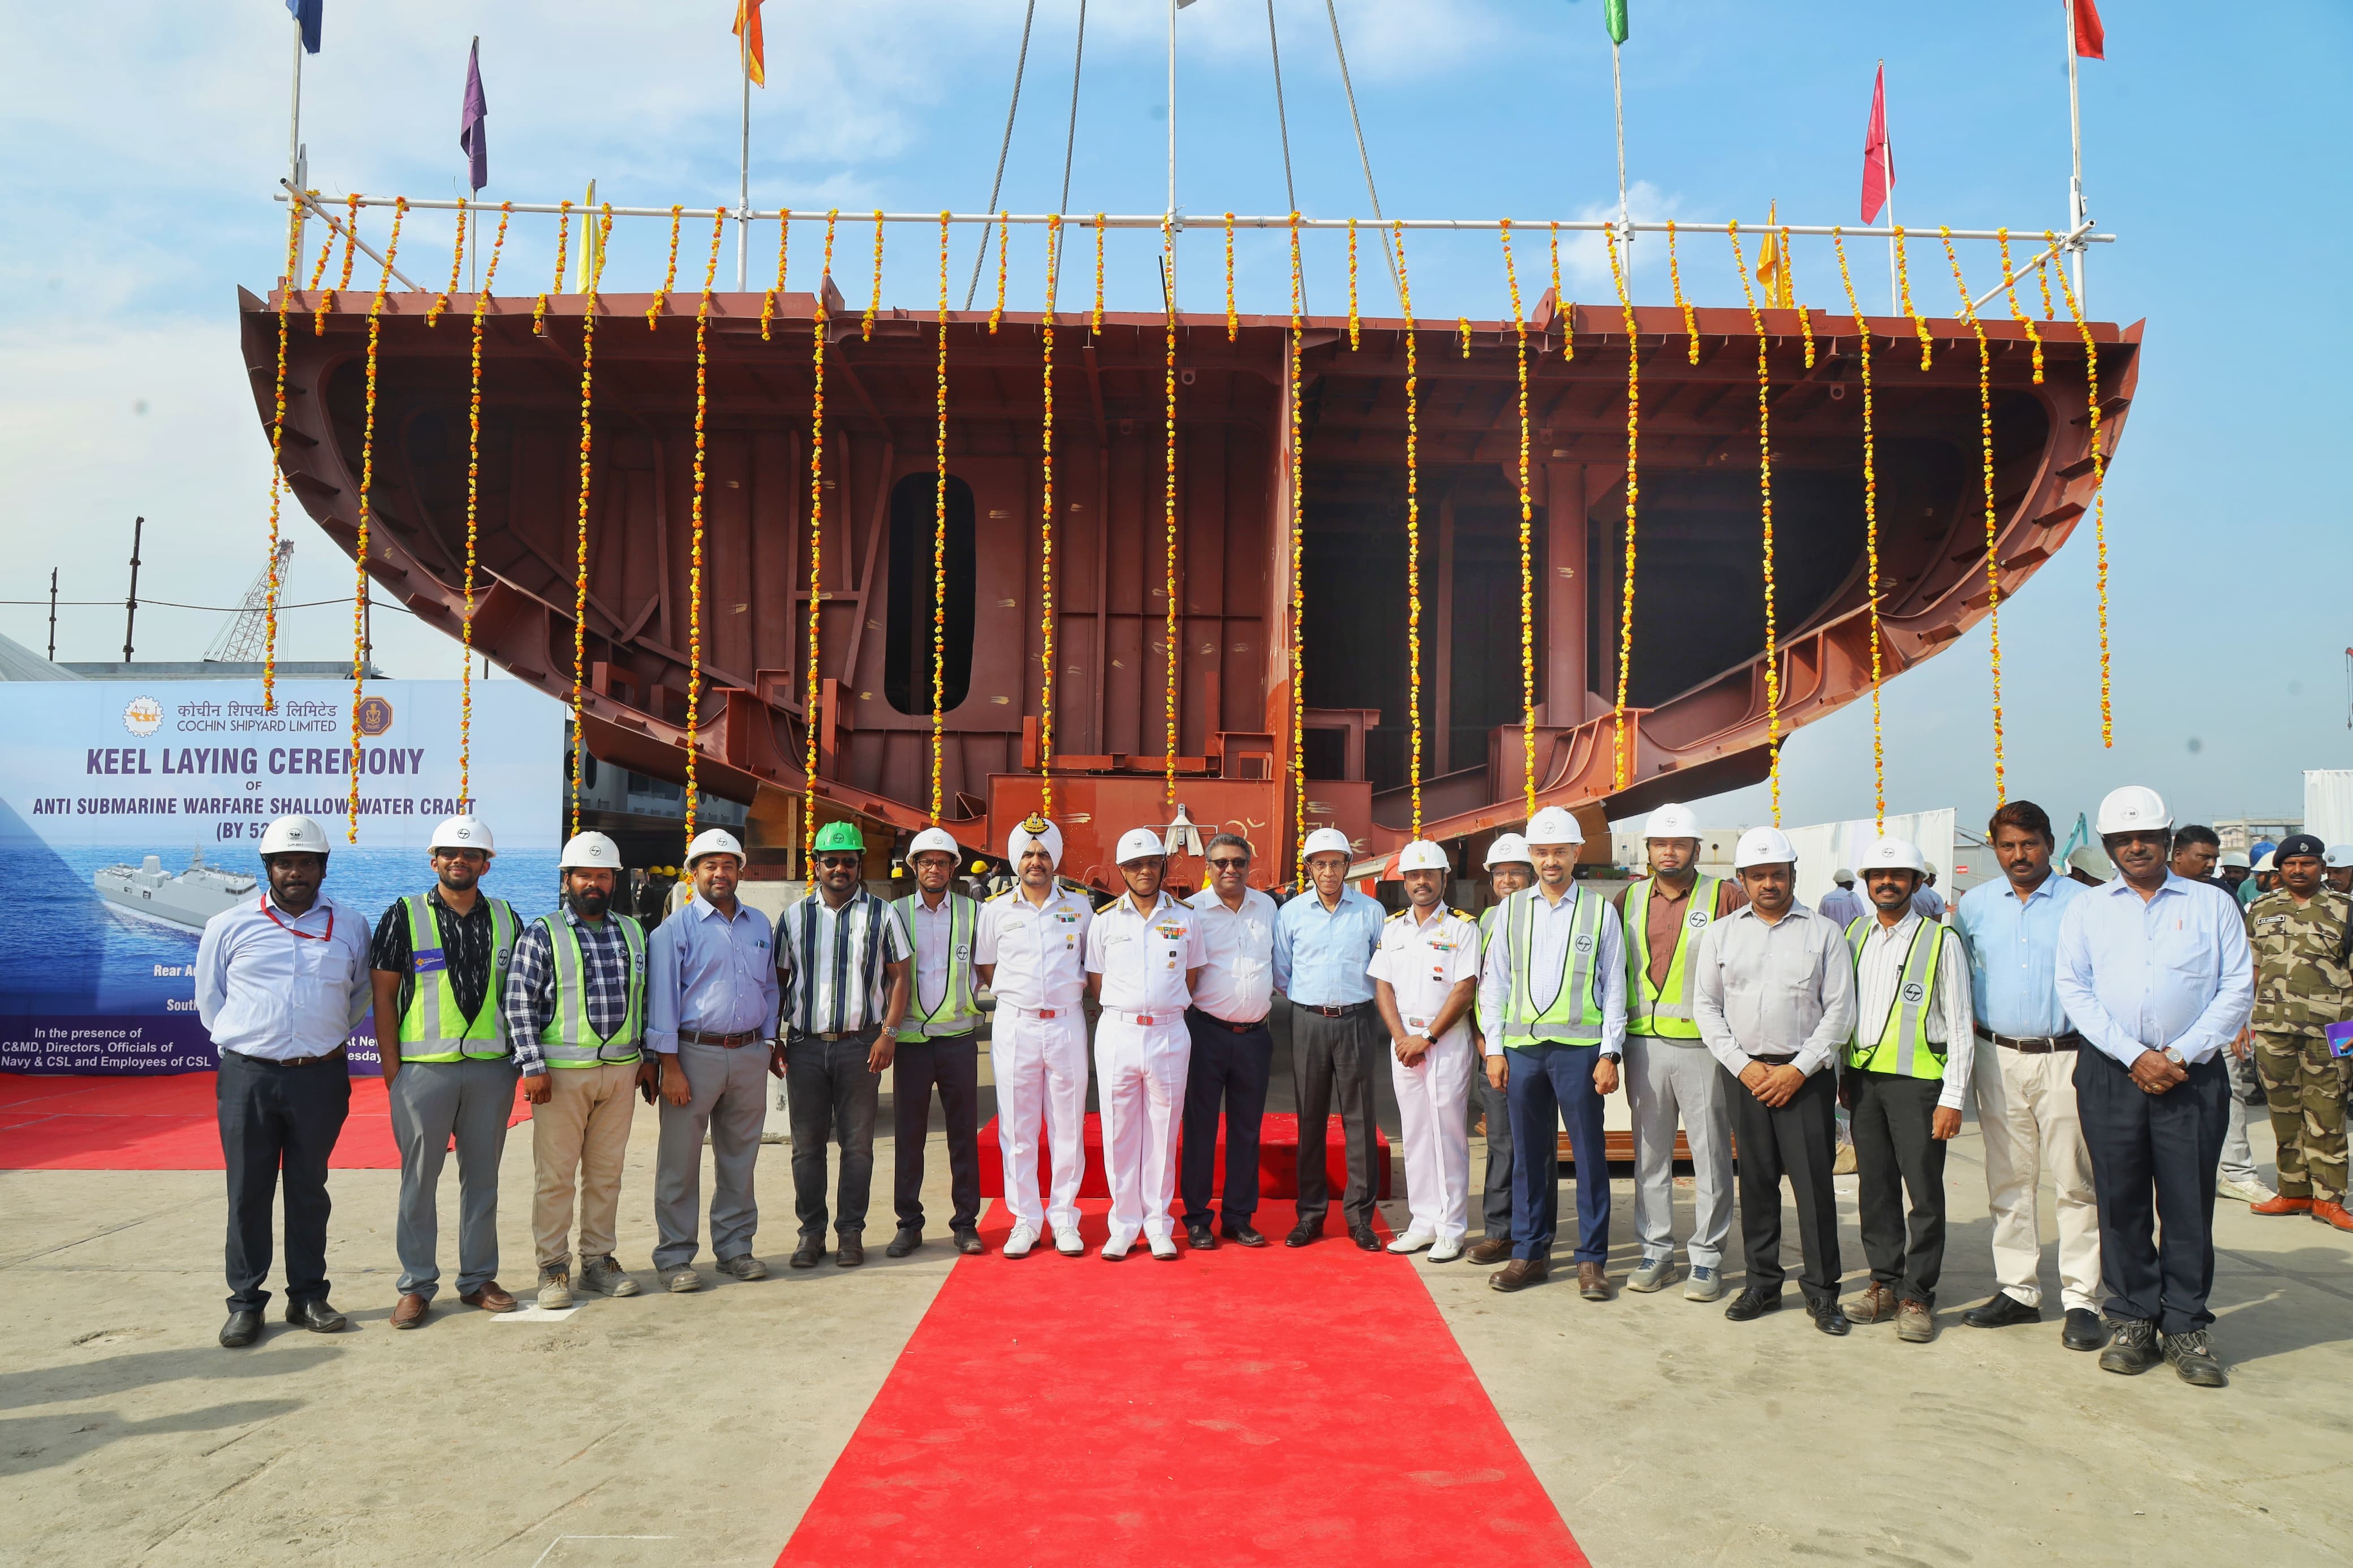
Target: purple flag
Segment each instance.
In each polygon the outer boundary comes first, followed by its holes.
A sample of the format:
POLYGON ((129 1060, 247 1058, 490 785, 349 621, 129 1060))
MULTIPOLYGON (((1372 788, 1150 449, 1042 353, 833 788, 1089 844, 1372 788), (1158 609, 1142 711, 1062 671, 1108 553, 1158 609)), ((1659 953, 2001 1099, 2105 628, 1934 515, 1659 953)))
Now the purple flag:
POLYGON ((309 53, 317 54, 321 48, 322 14, 323 0, 286 0, 287 9, 299 24, 303 48, 309 53))
POLYGON ((486 101, 479 68, 479 37, 471 46, 463 101, 459 145, 470 157, 470 184, 477 194, 488 184, 487 163, 486 101))

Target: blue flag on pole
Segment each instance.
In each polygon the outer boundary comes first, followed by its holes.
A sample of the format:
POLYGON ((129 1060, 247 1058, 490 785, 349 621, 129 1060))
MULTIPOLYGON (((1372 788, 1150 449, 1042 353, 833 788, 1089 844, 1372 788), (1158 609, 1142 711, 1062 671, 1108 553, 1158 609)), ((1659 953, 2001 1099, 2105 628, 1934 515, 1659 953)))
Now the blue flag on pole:
POLYGON ((321 48, 322 15, 323 0, 286 0, 286 7, 300 25, 302 47, 308 53, 318 54, 321 48))
POLYGON ((479 37, 471 46, 461 113, 461 125, 459 145, 470 157, 469 179, 471 189, 478 194, 487 184, 487 104, 479 69, 479 37))

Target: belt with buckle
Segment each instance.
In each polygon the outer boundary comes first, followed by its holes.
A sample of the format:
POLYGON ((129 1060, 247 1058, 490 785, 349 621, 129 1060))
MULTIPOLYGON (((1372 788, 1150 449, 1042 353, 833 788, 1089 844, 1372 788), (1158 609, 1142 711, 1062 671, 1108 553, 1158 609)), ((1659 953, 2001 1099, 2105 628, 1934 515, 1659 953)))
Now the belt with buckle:
POLYGON ((1267 1021, 1264 1016, 1250 1022, 1237 1022, 1218 1016, 1198 1007, 1187 1009, 1193 1015, 1238 1035, 1251 1033, 1265 1026, 1267 1021))
POLYGON ((761 1037, 757 1030, 751 1030, 724 1034, 682 1029, 679 1032, 679 1037, 682 1042, 730 1049, 735 1049, 759 1042, 761 1037))
POLYGON ((1174 1021, 1165 1013, 1137 1012, 1113 1007, 1106 1007, 1102 1010, 1118 1020, 1138 1025, 1149 1026, 1174 1021))
POLYGON ((2081 1033, 2072 1030, 2057 1036, 2031 1037, 2008 1037, 1978 1026, 1974 1031, 1979 1037, 2024 1055, 2039 1055, 2077 1051, 2083 1043, 2081 1033))
POLYGON ((794 1031, 800 1038, 828 1042, 834 1042, 861 1038, 879 1032, 879 1025, 854 1029, 825 1032, 794 1031))
POLYGON ((1304 1011, 1329 1018, 1338 1018, 1351 1016, 1368 1006, 1367 1003, 1359 1003, 1334 1005, 1302 1004, 1294 1002, 1293 1005, 1304 1011))
POLYGON ((240 1051, 226 1053, 237 1055, 246 1060, 269 1067, 290 1068, 309 1067, 343 1058, 345 1052, 343 1047, 339 1046, 332 1050, 318 1055, 295 1058, 273 1058, 240 1051))

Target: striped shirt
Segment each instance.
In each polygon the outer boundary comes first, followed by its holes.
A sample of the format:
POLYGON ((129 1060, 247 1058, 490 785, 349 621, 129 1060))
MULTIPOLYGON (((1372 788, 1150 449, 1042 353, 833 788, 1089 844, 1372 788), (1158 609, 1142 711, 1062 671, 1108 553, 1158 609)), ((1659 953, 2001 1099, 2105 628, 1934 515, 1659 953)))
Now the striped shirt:
POLYGON ((897 910, 861 888, 836 911, 816 891, 786 908, 779 920, 776 946, 783 1021, 789 1031, 804 1034, 828 1034, 860 1030, 881 1023, 888 994, 887 964, 909 959, 912 944, 897 910))

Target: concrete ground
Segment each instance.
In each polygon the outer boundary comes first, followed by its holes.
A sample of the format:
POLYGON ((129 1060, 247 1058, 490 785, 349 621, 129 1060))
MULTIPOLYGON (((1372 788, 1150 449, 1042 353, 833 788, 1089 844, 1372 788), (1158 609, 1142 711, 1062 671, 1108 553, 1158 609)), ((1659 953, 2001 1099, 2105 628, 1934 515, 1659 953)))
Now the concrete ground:
MULTIPOLYGON (((132 1564, 408 1564, 442 1559, 491 1567, 773 1563, 952 1264, 940 1238, 902 1262, 883 1259, 892 1143, 879 1141, 872 1261, 858 1271, 785 1269, 793 1233, 786 1147, 763 1157, 766 1281, 663 1295, 649 1268, 654 1112, 641 1107, 623 1192, 620 1256, 650 1289, 634 1300, 594 1300, 560 1324, 496 1319, 453 1301, 455 1171, 443 1184, 445 1295, 423 1330, 391 1333, 393 1172, 338 1172, 329 1269, 352 1330, 319 1337, 276 1323, 255 1349, 220 1350, 222 1188, 217 1173, 6 1173, 0 1192, 0 1560, 132 1564)), ((2221 1205, 2217 1343, 2233 1370, 2228 1391, 2191 1390, 2164 1370, 2125 1380, 2058 1346, 2057 1324, 1973 1331, 1956 1314, 1991 1290, 1979 1146, 1971 1124, 1952 1150, 1950 1247, 1936 1344, 1901 1345, 1884 1325, 1829 1341, 1795 1310, 1744 1326, 1669 1291, 1591 1305, 1561 1282, 1506 1299, 1467 1265, 1414 1265, 1541 1481, 1599 1564, 1850 1561, 1877 1563, 2305 1563, 2344 1560, 2353 1520, 2345 1488, 2353 1367, 2353 1282, 2346 1239, 2302 1219, 2264 1220, 2221 1205)), ((502 1179, 502 1281, 530 1288, 528 1127, 511 1137, 502 1179)), ((1630 1192, 1617 1181, 1613 1278, 1631 1268, 1630 1192)), ((946 1166, 934 1132, 925 1204, 945 1219, 946 1166)), ((1411 1411, 1366 1413, 1400 1448, 1411 1443, 1411 1411)), ((1843 1241, 1851 1290, 1862 1269, 1850 1197, 1843 1241)), ((1290 1109, 1285 1048, 1279 1043, 1273 1110, 1290 1109)))

